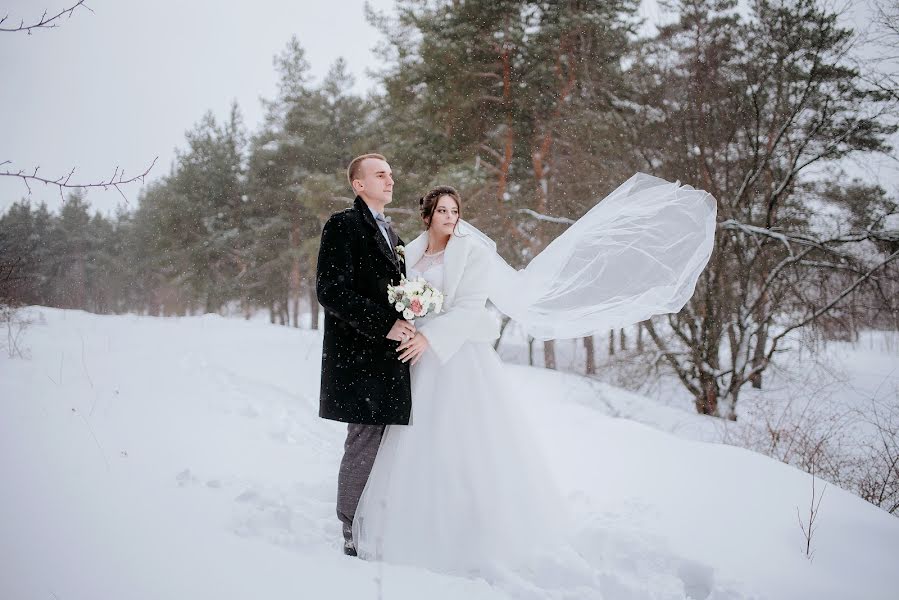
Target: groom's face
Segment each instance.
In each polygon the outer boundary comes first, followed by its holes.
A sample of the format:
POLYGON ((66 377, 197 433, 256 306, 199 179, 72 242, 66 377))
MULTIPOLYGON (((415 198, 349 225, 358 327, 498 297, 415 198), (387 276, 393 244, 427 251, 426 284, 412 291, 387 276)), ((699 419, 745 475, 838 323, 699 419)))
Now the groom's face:
POLYGON ((373 158, 367 158, 361 163, 358 174, 354 182, 355 191, 363 197, 376 202, 386 204, 391 202, 394 183, 390 166, 386 161, 373 158))

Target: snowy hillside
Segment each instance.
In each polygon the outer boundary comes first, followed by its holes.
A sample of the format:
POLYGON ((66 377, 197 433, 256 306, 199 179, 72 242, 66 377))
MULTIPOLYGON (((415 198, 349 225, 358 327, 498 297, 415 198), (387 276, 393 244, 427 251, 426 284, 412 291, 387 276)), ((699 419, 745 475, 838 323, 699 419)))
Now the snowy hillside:
POLYGON ((406 567, 366 562, 341 555, 334 499, 344 426, 316 418, 321 337, 315 332, 210 316, 186 318, 112 317, 42 308, 28 310, 33 322, 24 337, 30 359, 0 357, 0 599, 29 599, 382 598, 401 600, 425 598, 780 599, 895 599, 899 593, 899 519, 834 486, 827 486, 812 542, 813 560, 807 560, 796 508, 805 516, 812 492, 810 475, 741 448, 697 441, 714 423, 683 411, 572 375, 513 365, 522 409, 531 417, 538 443, 544 444, 579 525, 572 552, 549 564, 485 580, 463 579, 406 567))

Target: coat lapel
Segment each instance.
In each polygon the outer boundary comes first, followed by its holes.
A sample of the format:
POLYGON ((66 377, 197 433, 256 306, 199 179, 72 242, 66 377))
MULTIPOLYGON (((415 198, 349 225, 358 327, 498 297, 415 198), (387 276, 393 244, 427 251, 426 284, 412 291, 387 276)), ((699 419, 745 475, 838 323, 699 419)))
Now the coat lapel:
POLYGON ((375 237, 376 244, 379 249, 390 262, 400 271, 400 267, 396 255, 390 247, 373 216, 370 210, 361 197, 357 196, 354 203, 354 208, 360 213, 363 220, 371 230, 371 235, 375 237))

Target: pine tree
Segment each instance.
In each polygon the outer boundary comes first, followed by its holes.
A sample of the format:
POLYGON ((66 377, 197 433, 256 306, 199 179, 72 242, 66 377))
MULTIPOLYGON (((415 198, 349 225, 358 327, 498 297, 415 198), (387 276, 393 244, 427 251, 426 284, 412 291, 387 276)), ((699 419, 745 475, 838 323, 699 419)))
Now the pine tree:
POLYGON ((34 252, 36 241, 34 237, 34 216, 28 201, 15 202, 0 218, 0 305, 9 306, 34 303, 36 297, 37 269, 34 252))
MULTIPOLYGON (((396 63, 385 73, 386 102, 385 117, 406 145, 399 144, 400 154, 418 169, 441 175, 450 174, 472 202, 466 205, 466 216, 498 240, 502 253, 515 265, 524 264, 562 231, 562 226, 521 215, 521 209, 576 218, 585 212, 629 166, 629 162, 608 158, 621 153, 599 154, 615 144, 598 141, 618 139, 620 125, 611 109, 625 91, 621 62, 628 49, 637 2, 626 0, 612 1, 535 2, 506 0, 456 3, 407 1, 398 3, 396 22, 374 15, 372 19, 386 35, 396 63)), ((555 368, 554 343, 544 343, 545 365, 555 368)))
POLYGON ((281 77, 279 97, 269 103, 266 126, 251 142, 249 162, 249 201, 243 213, 252 232, 243 284, 248 303, 269 306, 272 321, 298 326, 299 300, 305 295, 313 312, 311 325, 317 327, 317 301, 314 294, 315 264, 321 227, 331 212, 345 206, 338 198, 347 196, 344 169, 354 155, 371 151, 367 137, 371 124, 371 105, 351 92, 353 81, 343 60, 336 61, 320 85, 310 84, 304 50, 294 38, 274 61, 281 77))
POLYGON ((54 261, 50 272, 53 293, 51 305, 63 308, 85 309, 87 305, 87 265, 88 255, 92 248, 88 227, 90 220, 87 202, 83 193, 75 192, 68 196, 62 206, 58 218, 54 220, 50 235, 49 244, 54 261))
POLYGON ((215 312, 236 296, 236 277, 239 272, 241 214, 245 193, 245 167, 243 163, 244 134, 239 110, 235 103, 227 121, 220 126, 211 113, 207 113, 194 129, 187 133, 188 150, 178 152, 176 167, 166 182, 166 192, 163 196, 164 208, 159 216, 166 225, 158 234, 170 238, 170 249, 176 253, 177 266, 182 270, 178 278, 187 284, 204 312, 215 312))

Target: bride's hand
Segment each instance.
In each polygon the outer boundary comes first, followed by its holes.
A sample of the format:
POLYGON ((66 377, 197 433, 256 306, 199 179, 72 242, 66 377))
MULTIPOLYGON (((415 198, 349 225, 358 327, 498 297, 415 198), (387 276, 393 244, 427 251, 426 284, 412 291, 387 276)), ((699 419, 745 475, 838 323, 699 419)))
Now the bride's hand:
POLYGON ((398 359, 403 362, 411 361, 411 365, 415 365, 429 346, 428 340, 421 332, 417 332, 413 337, 405 341, 397 348, 397 352, 402 352, 398 359))

